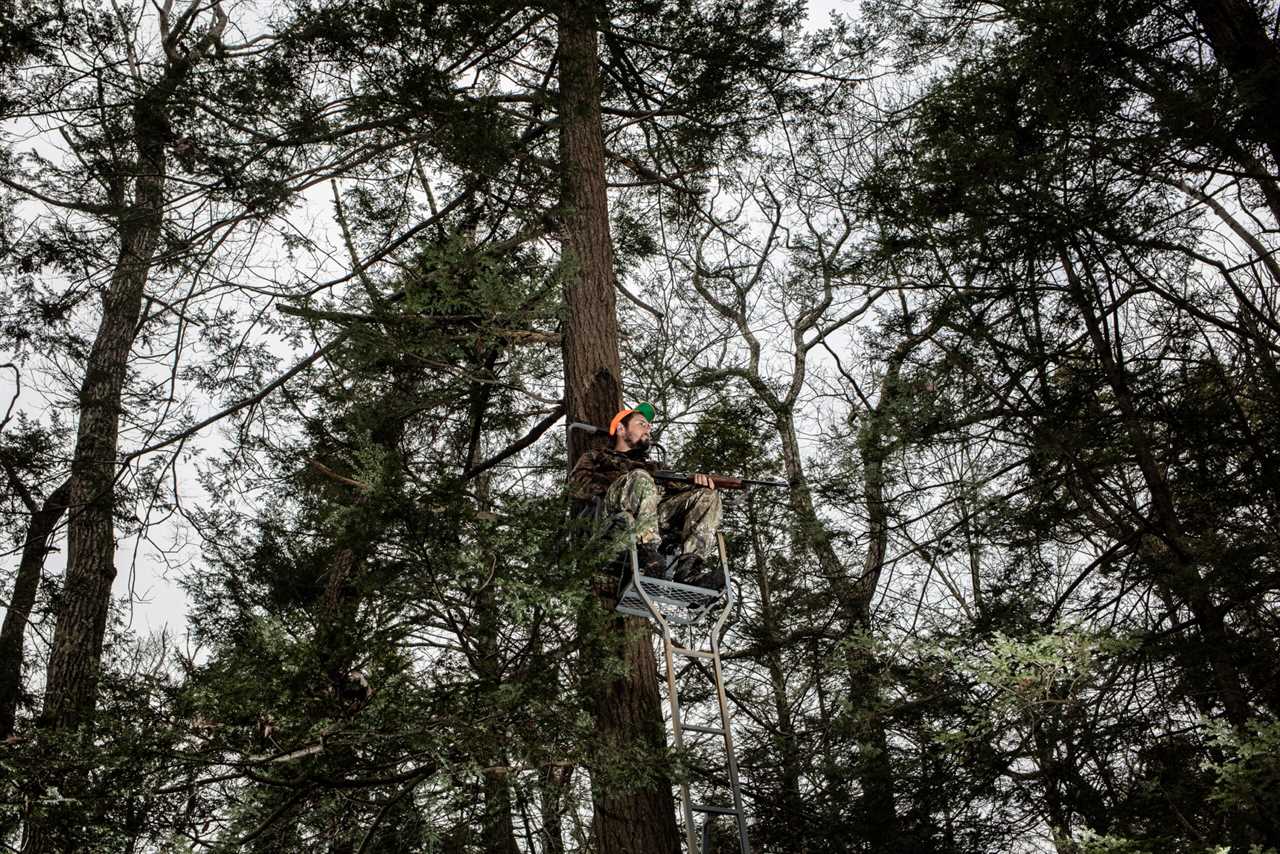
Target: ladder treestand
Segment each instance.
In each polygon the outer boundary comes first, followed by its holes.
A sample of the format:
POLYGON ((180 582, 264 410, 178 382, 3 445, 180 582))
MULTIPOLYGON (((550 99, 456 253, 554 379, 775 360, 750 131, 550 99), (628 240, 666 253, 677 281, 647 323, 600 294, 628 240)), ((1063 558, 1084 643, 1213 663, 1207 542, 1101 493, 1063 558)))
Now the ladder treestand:
POLYGON ((623 586, 616 609, 620 613, 649 619, 658 626, 662 639, 673 746, 679 755, 685 755, 686 736, 721 736, 725 755, 728 787, 732 796, 732 805, 695 803, 692 799, 687 774, 680 784, 680 807, 684 825, 688 854, 707 854, 713 823, 717 817, 732 816, 735 820, 740 854, 751 854, 720 656, 720 636, 734 603, 734 588, 729 568, 727 548, 723 534, 717 532, 717 543, 725 580, 724 593, 714 595, 705 589, 640 574, 634 538, 629 547, 631 577, 623 586), (690 722, 682 705, 678 679, 682 672, 706 673, 699 664, 704 661, 710 663, 718 711, 718 726, 690 722), (709 643, 706 649, 701 642, 677 643, 672 626, 686 627, 691 638, 697 638, 697 628, 706 629, 709 643), (694 820, 695 813, 703 816, 701 839, 697 835, 694 820), (680 671, 675 664, 681 658, 690 659, 689 666, 680 671))

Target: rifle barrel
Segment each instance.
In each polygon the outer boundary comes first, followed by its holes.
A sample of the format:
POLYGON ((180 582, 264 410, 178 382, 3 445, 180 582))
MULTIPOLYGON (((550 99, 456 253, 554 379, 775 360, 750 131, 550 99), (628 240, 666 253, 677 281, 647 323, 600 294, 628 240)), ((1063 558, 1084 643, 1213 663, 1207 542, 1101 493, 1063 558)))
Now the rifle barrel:
MULTIPOLYGON (((709 478, 735 481, 742 486, 788 487, 788 483, 784 481, 773 481, 741 478, 727 475, 709 474, 709 478)), ((693 473, 659 470, 654 475, 656 479, 692 482, 693 473)))
POLYGON ((589 435, 604 434, 608 432, 605 428, 583 422, 573 422, 568 425, 568 429, 571 431, 575 429, 581 430, 589 435))

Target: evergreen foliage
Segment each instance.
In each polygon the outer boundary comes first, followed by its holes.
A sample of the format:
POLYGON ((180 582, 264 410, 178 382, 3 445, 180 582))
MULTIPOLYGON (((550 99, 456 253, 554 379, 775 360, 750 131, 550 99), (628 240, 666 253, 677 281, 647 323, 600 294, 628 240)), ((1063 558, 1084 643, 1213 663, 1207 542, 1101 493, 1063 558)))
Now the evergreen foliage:
MULTIPOLYGON (((1280 852, 1280 479, 1279 140, 1272 111, 1280 68, 1275 6, 1247 0, 867 2, 819 23, 785 0, 523 4, 324 0, 283 6, 23 3, 0 14, 0 461, 5 625, 0 654, 0 844, 19 851, 622 852, 666 854, 656 820, 623 844, 609 805, 646 803, 686 779, 701 802, 722 802, 714 743, 672 751, 633 687, 648 627, 611 616, 612 557, 564 495, 565 417, 585 390, 567 387, 579 289, 603 257, 616 285, 625 400, 653 399, 670 468, 787 480, 788 488, 723 495, 736 604, 722 647, 753 848, 763 852, 1158 854, 1280 852), (140 633, 120 579, 164 562, 185 596, 184 635, 140 633), (567 202, 577 169, 561 131, 598 107, 609 222, 567 202), (564 68, 595 32, 600 91, 573 92, 564 68), (603 235, 591 259, 571 236, 603 235), (103 564, 86 583, 87 542, 103 564)), ((738 850, 724 823, 708 850, 738 850)))

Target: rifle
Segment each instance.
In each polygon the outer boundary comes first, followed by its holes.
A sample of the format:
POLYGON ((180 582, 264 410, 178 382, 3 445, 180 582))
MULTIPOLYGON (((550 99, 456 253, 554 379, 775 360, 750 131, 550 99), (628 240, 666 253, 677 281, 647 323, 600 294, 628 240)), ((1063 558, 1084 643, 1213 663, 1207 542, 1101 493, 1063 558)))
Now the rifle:
MULTIPOLYGON (((744 489, 751 486, 761 486, 786 488, 790 486, 787 482, 778 480, 763 480, 740 478, 726 475, 711 474, 707 475, 717 489, 744 489)), ((693 484, 694 473, 659 470, 653 473, 654 479, 693 484)))
MULTIPOLYGON (((740 478, 724 475, 714 475, 708 475, 717 489, 744 489, 750 486, 759 486, 788 488, 789 484, 785 481, 771 480, 759 480, 740 478)), ((653 473, 655 480, 663 480, 693 484, 693 473, 658 470, 653 473)), ((590 435, 607 435, 607 431, 603 428, 582 422, 574 422, 567 425, 570 431, 575 429, 580 430, 590 435)))

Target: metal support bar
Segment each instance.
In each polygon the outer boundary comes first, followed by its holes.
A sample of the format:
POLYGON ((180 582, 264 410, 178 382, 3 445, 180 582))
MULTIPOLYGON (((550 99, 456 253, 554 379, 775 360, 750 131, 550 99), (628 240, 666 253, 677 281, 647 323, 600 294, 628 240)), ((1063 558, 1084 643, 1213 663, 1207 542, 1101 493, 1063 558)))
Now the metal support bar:
POLYGON ((739 811, 733 808, 715 805, 692 804, 692 809, 696 812, 720 815, 737 815, 739 811))
POLYGON ((697 650, 677 647, 673 647, 673 652, 679 655, 690 657, 707 658, 709 659, 714 657, 714 653, 711 651, 697 650))
MULTIPOLYGON (((663 622, 663 637, 673 735, 673 745, 678 754, 684 749, 683 728, 678 691, 675 680, 675 669, 672 653, 672 646, 669 626, 663 622)), ((697 854, 695 835, 688 779, 683 779, 680 784, 681 806, 684 817, 686 836, 690 854, 697 854)))

